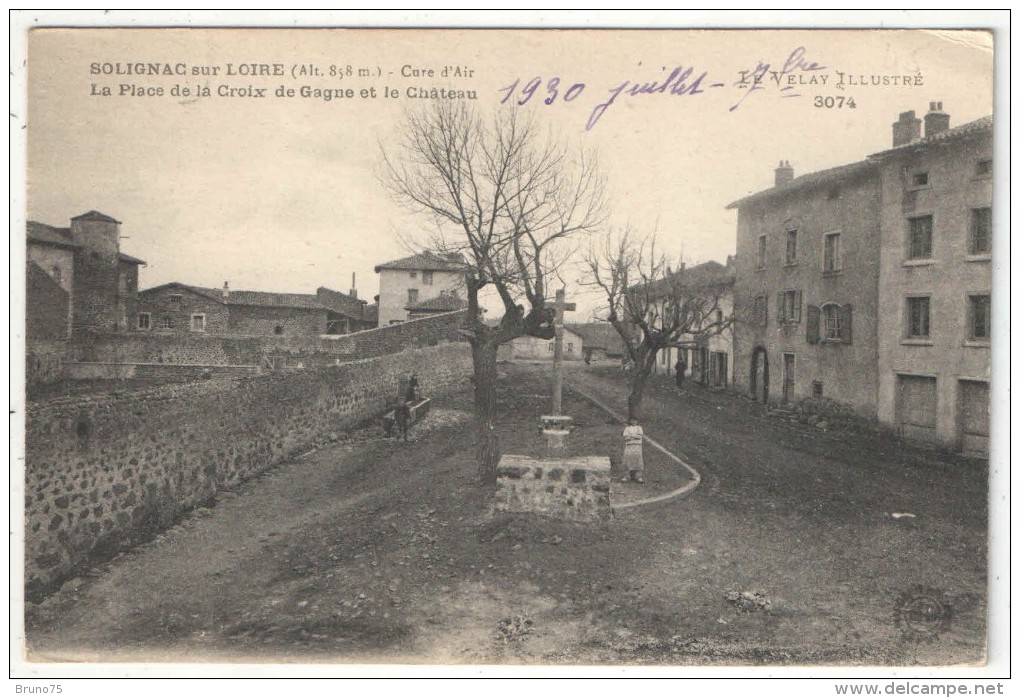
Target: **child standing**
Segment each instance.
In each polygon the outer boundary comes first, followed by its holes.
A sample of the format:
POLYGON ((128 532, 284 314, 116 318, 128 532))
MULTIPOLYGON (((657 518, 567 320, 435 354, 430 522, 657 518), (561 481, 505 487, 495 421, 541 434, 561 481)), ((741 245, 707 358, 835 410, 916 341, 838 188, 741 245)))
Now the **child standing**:
POLYGON ((623 432, 624 444, 623 465, 626 473, 621 482, 633 481, 639 484, 643 484, 643 430, 636 419, 630 419, 623 432))

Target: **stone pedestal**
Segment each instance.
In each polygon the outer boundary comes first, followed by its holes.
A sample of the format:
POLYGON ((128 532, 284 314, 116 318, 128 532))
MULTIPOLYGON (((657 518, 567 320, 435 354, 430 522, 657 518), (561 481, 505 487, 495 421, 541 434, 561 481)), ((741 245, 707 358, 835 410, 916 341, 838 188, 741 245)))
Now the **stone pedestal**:
POLYGON ((495 510, 503 512, 531 512, 567 520, 590 521, 608 521, 612 515, 610 500, 610 459, 599 456, 537 459, 518 455, 503 455, 498 466, 495 510))

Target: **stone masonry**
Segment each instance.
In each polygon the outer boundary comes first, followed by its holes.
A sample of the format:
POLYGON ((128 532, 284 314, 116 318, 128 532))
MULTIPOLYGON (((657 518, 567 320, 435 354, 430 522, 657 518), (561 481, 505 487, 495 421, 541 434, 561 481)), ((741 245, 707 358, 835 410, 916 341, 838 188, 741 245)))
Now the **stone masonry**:
POLYGON ((537 460, 528 456, 504 455, 500 461, 497 472, 497 486, 495 510, 501 512, 531 512, 562 519, 582 521, 608 521, 612 515, 610 503, 610 462, 608 458, 595 456, 537 460))

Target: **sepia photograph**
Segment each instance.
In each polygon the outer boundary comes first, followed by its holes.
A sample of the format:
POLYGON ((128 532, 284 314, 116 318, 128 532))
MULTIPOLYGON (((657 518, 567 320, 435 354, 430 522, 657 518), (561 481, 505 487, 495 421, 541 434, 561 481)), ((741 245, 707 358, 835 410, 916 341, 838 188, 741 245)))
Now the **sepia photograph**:
POLYGON ((132 664, 158 677, 180 665, 488 667, 707 670, 899 671, 980 670, 990 659, 989 629, 1008 615, 1008 585, 988 568, 1008 538, 1008 200, 997 126, 995 69, 1001 31, 988 28, 815 28, 202 26, 200 15, 189 27, 101 21, 31 25, 25 30, 24 109, 10 120, 24 142, 23 191, 11 194, 12 546, 12 657, 23 677, 132 664))

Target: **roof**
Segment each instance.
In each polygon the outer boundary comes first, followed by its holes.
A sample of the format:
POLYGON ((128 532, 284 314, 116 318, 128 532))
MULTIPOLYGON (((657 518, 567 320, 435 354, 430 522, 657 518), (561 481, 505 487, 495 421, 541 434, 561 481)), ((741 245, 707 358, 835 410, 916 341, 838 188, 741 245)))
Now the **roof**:
POLYGON ((406 310, 414 312, 450 312, 468 307, 468 301, 452 294, 443 294, 405 307, 406 310))
POLYGON ((99 221, 120 224, 121 222, 107 215, 95 210, 91 210, 76 217, 71 218, 71 220, 99 221))
POLYGON ((127 254, 123 253, 119 253, 118 256, 120 260, 126 262, 134 264, 146 264, 145 261, 127 254))
POLYGON ((365 306, 363 318, 366 322, 378 323, 379 307, 377 303, 373 303, 365 306))
POLYGON ((381 264, 375 267, 376 274, 385 269, 408 270, 457 271, 463 271, 465 266, 464 257, 459 253, 439 254, 429 251, 425 251, 420 253, 381 264))
POLYGON ((28 221, 26 227, 28 241, 39 244, 45 244, 72 249, 77 249, 81 247, 74 242, 68 228, 58 228, 34 221, 28 221))
POLYGON ((350 295, 324 287, 319 287, 316 292, 316 297, 320 304, 332 311, 358 319, 364 319, 365 309, 367 302, 350 295))
POLYGON ((315 295, 235 290, 229 290, 229 296, 224 298, 222 289, 195 286, 183 284, 176 282, 171 282, 163 285, 143 290, 140 294, 148 294, 171 287, 189 291, 225 305, 293 308, 321 310, 329 309, 321 303, 315 295))
POLYGON ((609 354, 624 354, 625 348, 622 339, 612 325, 606 322, 594 322, 582 324, 569 324, 565 327, 580 337, 586 349, 603 349, 609 354))
POLYGON ((877 164, 869 159, 806 174, 792 180, 752 194, 726 205, 727 210, 738 208, 745 205, 768 199, 795 191, 824 186, 845 181, 860 174, 877 169, 877 164))
POLYGON ((991 131, 993 126, 993 117, 989 115, 933 135, 882 151, 871 156, 873 158, 881 158, 889 155, 893 155, 949 140, 953 140, 991 131))

